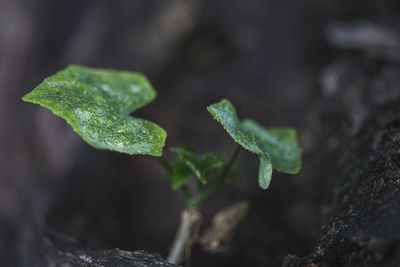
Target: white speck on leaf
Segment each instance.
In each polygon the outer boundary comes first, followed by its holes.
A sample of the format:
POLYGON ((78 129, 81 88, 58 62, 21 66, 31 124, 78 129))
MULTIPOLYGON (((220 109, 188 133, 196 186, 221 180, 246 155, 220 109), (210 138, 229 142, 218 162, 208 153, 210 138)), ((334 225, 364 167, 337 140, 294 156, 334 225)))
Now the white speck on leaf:
POLYGON ((81 120, 85 120, 86 121, 90 119, 91 114, 87 111, 82 111, 82 110, 78 108, 78 109, 75 110, 75 112, 81 120))
POLYGON ((142 90, 141 89, 139 86, 135 85, 131 85, 130 88, 133 93, 138 93, 142 90))

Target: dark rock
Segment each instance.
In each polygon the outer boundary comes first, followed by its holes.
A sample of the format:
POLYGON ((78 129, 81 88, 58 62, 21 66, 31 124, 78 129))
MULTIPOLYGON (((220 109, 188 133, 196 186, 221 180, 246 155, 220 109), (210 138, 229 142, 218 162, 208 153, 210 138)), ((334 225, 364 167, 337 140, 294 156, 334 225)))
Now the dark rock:
POLYGON ((284 260, 284 266, 313 266, 317 264, 324 266, 340 266, 350 264, 362 265, 397 266, 400 262, 399 252, 400 236, 400 110, 399 68, 385 63, 378 63, 362 57, 348 57, 333 63, 323 75, 331 80, 335 80, 335 89, 329 81, 322 82, 323 86, 331 86, 324 90, 330 93, 323 96, 314 116, 318 117, 314 130, 314 153, 318 154, 318 167, 314 175, 321 180, 321 193, 329 197, 321 207, 321 216, 323 223, 320 238, 311 253, 304 257, 289 255, 284 260), (329 140, 336 140, 334 147, 329 140))
POLYGON ((23 239, 21 243, 19 261, 20 266, 97 266, 111 266, 150 267, 171 267, 176 266, 165 261, 162 256, 156 253, 147 252, 143 250, 129 251, 121 250, 117 248, 113 249, 97 249, 89 248, 79 243, 74 239, 54 230, 42 223, 38 222, 29 222, 22 236, 23 239))

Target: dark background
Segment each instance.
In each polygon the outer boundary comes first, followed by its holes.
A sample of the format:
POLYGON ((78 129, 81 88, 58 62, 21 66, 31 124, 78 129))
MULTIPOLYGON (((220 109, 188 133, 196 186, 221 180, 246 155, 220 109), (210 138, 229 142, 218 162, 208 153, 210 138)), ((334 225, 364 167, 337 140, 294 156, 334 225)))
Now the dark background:
MULTIPOLYGON (((0 261, 0 266, 15 266, 26 212, 33 210, 35 216, 44 217, 51 226, 78 238, 89 246, 103 248, 142 249, 166 255, 175 233, 183 205, 183 195, 170 189, 170 181, 161 179, 162 171, 155 159, 143 156, 129 156, 112 152, 95 150, 84 143, 64 121, 42 108, 20 101, 21 97, 50 75, 72 63, 101 67, 139 71, 146 74, 158 92, 157 100, 134 114, 155 121, 168 132, 167 146, 186 145, 195 147, 199 152, 212 151, 228 155, 234 147, 233 142, 205 110, 206 106, 227 97, 234 103, 241 117, 251 117, 267 126, 296 126, 299 130, 300 140, 305 151, 304 166, 301 176, 292 176, 275 173, 269 191, 259 189, 256 182, 258 161, 254 155, 241 153, 238 163, 242 179, 227 185, 208 204, 204 212, 206 225, 212 215, 221 208, 242 199, 251 200, 250 212, 235 234, 233 241, 226 251, 215 255, 205 254, 200 247, 193 248, 192 266, 279 266, 287 253, 302 255, 311 249, 317 239, 319 226, 317 203, 322 197, 318 191, 318 182, 307 179, 307 172, 314 167, 307 154, 307 135, 301 131, 307 123, 311 107, 320 94, 319 74, 337 53, 324 39, 324 28, 332 21, 352 21, 370 19, 385 23, 398 23, 400 5, 397 1, 277 0, 234 1, 230 0, 212 1, 199 0, 147 1, 17 0, 0 0, 0 261)), ((166 148, 166 157, 173 158, 166 148)))

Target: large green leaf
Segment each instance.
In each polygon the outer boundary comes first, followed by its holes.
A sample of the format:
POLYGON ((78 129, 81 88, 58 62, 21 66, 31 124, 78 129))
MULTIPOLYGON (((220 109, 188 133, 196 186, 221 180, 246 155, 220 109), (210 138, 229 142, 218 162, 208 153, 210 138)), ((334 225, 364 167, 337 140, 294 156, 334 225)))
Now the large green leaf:
POLYGON ((259 181, 260 188, 267 189, 271 181, 272 169, 283 172, 293 174, 299 172, 301 165, 301 148, 297 145, 296 133, 294 129, 290 128, 275 128, 267 129, 262 127, 255 122, 248 119, 241 122, 238 117, 235 109, 229 100, 224 99, 219 102, 208 107, 207 109, 213 116, 224 128, 233 139, 245 149, 260 156, 259 181))
POLYGON ((161 156, 167 133, 159 126, 149 121, 128 115, 156 98, 156 93, 145 76, 139 73, 102 69, 93 69, 81 66, 72 65, 46 79, 31 92, 23 97, 24 101, 39 104, 49 109, 55 114, 65 119, 80 136, 89 144, 96 148, 116 151, 131 154, 146 154, 156 156, 161 156))

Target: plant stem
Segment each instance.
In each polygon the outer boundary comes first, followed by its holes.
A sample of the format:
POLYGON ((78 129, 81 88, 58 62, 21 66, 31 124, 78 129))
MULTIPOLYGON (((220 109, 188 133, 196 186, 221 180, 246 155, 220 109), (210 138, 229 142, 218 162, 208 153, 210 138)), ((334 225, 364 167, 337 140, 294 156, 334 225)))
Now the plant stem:
POLYGON ((170 175, 172 175, 172 168, 170 164, 161 156, 162 157, 157 157, 157 159, 159 162, 170 175))
POLYGON ((208 190, 202 193, 200 193, 193 197, 193 203, 191 204, 194 208, 194 210, 198 210, 198 208, 204 200, 208 198, 214 194, 222 184, 227 176, 233 165, 240 151, 241 147, 242 146, 238 145, 237 146, 231 156, 231 157, 223 170, 220 175, 208 190))
MULTIPOLYGON (((199 228, 201 223, 201 214, 198 212, 200 204, 206 199, 214 194, 224 181, 238 156, 241 147, 238 144, 231 156, 231 157, 218 177, 215 182, 206 192, 198 193, 193 197, 190 193, 189 189, 185 186, 181 188, 185 194, 186 199, 187 209, 182 212, 181 217, 181 221, 173 244, 167 259, 168 262, 175 264, 180 264, 184 258, 185 252, 188 254, 193 244, 197 241, 199 228)), ((168 163, 164 161, 162 164, 170 167, 168 163)))
MULTIPOLYGON (((190 203, 194 202, 192 200, 193 197, 187 185, 183 185, 181 188, 185 197, 186 204, 188 205, 190 210, 194 210, 195 209, 190 208, 190 203)), ((172 172, 173 173, 171 165, 162 157, 157 157, 157 159, 159 162, 164 168, 168 173, 168 174, 172 176, 172 172)))
POLYGON ((188 185, 183 185, 181 188, 184 194, 186 203, 188 206, 192 201, 192 195, 188 187, 186 186, 188 185))
POLYGON ((199 228, 201 223, 201 214, 195 211, 184 210, 181 215, 181 221, 173 244, 169 254, 167 258, 167 261, 174 264, 180 264, 184 260, 185 252, 191 253, 189 252, 193 244, 197 241, 199 228))

